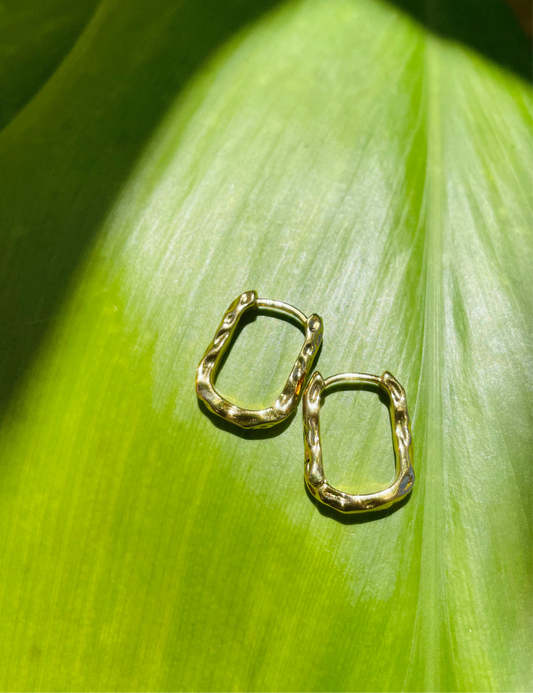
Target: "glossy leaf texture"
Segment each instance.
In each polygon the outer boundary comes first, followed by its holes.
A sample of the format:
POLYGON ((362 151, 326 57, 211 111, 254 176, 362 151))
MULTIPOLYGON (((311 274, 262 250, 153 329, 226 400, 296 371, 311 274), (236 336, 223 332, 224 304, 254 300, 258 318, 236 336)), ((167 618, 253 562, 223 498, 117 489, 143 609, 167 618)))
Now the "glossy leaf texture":
MULTIPOLYGON (((531 104, 528 45, 508 8, 498 2, 386 3, 375 0, 303 0, 293 3, 193 0, 102 0, 98 5, 48 2, 37 18, 26 0, 27 22, 8 3, 2 16, 15 19, 18 46, 33 45, 33 63, 24 50, 0 53, 8 102, 0 138, 0 219, 2 427, 0 433, 0 688, 5 690, 504 691, 531 690, 531 302, 531 104), (281 430, 243 433, 219 423, 198 406, 194 385, 195 369, 231 300, 248 289, 324 318, 324 344, 316 366, 325 377, 341 371, 392 372, 405 387, 412 420, 416 485, 409 501, 376 517, 339 518, 316 506, 304 489, 301 411, 281 430), (52 51, 45 42, 61 35, 52 51)), ((329 395, 321 416, 325 470, 334 486, 360 491, 386 486, 395 472, 386 411, 374 393, 351 391, 329 395)), ((267 406, 276 398, 303 340, 293 325, 261 315, 241 331, 217 381, 222 392, 244 406, 267 406)))

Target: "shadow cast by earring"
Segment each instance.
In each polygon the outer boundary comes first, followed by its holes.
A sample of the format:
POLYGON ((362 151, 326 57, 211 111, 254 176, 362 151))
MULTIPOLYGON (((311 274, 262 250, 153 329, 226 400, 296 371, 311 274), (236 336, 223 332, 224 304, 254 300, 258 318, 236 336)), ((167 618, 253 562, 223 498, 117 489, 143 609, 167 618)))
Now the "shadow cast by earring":
POLYGON ((304 480, 304 486, 308 497, 322 515, 327 518, 344 525, 357 525, 364 524, 378 520, 382 520, 392 515, 405 506, 410 500, 412 492, 385 510, 378 510, 360 513, 350 514, 344 514, 320 502, 312 495, 304 480))

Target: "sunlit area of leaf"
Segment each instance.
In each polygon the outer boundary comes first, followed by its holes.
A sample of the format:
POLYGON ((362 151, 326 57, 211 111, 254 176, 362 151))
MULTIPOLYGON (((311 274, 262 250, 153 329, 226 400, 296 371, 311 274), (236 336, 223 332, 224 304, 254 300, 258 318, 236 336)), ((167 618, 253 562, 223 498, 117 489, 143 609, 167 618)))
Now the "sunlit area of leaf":
POLYGON ((348 390, 328 394, 325 398, 320 414, 321 436, 324 464, 327 479, 334 487, 349 493, 371 493, 387 487, 395 475, 395 460, 391 433, 389 412, 385 397, 382 401, 377 394, 364 390, 348 390))
POLYGON ((231 350, 216 379, 217 390, 226 398, 244 408, 261 409, 272 405, 282 390, 303 342, 304 335, 297 327, 282 319, 259 315, 250 321, 246 320, 244 327, 233 340, 231 350))

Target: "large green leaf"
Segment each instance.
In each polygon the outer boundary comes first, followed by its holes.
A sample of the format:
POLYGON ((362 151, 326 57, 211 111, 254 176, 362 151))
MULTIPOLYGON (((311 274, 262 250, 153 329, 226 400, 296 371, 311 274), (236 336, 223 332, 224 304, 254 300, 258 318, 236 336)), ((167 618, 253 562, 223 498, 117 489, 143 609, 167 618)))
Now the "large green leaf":
MULTIPOLYGON (((2 383, 1 475, 0 688, 10 690, 529 690, 531 686, 531 205, 531 98, 527 78, 529 50, 506 6, 496 1, 389 5, 375 0, 307 0, 291 3, 197 0, 102 0, 89 21, 90 3, 49 3, 39 16, 50 30, 38 32, 26 0, 27 23, 8 5, 3 11, 19 34, 19 46, 34 45, 33 64, 23 50, 0 53, 8 104, 0 140, 2 383), (417 482, 411 499, 396 511, 373 517, 340 518, 317 507, 304 490, 301 413, 279 431, 238 433, 201 411, 194 392, 195 368, 230 301, 247 288, 323 315, 326 330, 318 367, 325 376, 344 370, 394 373, 407 390, 413 428, 417 482), (52 51, 31 37, 62 36, 52 51)), ((332 484, 365 490, 386 484, 394 472, 386 410, 371 392, 343 392, 327 398, 322 424, 326 468, 332 484)), ((292 325, 261 316, 242 331, 219 377, 220 389, 245 405, 268 404, 283 383, 302 338, 292 325)))

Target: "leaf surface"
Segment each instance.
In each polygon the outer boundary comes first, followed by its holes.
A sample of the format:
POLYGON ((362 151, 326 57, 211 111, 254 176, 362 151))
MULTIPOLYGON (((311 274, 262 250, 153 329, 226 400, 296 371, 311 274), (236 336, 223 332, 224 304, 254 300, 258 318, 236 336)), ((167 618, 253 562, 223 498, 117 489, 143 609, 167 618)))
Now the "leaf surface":
MULTIPOLYGON (((454 33, 456 4, 443 19, 434 6, 395 6, 372 0, 306 0, 296 3, 191 2, 103 0, 51 77, 0 134, 2 380, 1 476, 0 687, 7 690, 281 690, 435 691, 529 690, 531 685, 531 94, 523 72, 529 50, 505 5, 488 3, 491 26, 503 38, 494 54, 476 3, 465 4, 473 41, 454 33), (410 501, 380 517, 338 518, 316 506, 304 490, 301 412, 282 430, 245 434, 218 423, 199 408, 193 386, 196 367, 230 301, 249 288, 322 316, 326 327, 318 368, 324 376, 351 370, 380 374, 388 368, 406 388, 412 423, 417 481, 410 501)), ((386 412, 375 394, 345 391, 327 398, 321 423, 327 474, 334 485, 361 490, 387 485, 394 472, 386 412)), ((301 343, 301 335, 288 323, 260 316, 241 332, 218 379, 221 390, 243 406, 267 406, 279 392, 301 343)), ((38 83, 38 60, 27 86, 38 83)))

